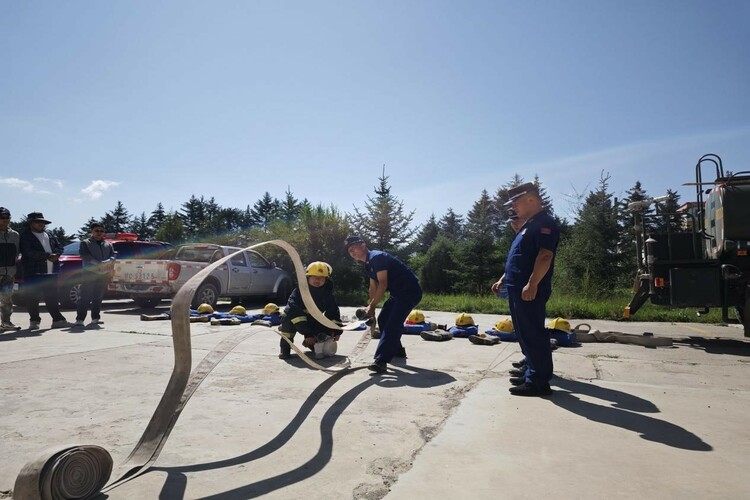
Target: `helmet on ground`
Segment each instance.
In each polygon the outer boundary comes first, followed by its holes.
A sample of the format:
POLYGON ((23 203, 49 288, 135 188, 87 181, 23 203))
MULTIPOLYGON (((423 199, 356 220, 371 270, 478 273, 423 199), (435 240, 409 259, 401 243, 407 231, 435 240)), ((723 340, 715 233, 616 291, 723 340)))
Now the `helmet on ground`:
POLYGON ((246 315, 246 308, 240 305, 235 305, 229 312, 229 314, 238 315, 246 315))
POLYGON ((200 314, 210 314, 214 312, 214 311, 213 307, 209 304, 207 303, 203 303, 198 306, 197 311, 200 314))
POLYGON ((468 326, 473 325, 475 324, 473 319, 469 314, 461 312, 456 318, 455 322, 456 326, 468 326))
POLYGON ((306 269, 306 276, 324 277, 328 277, 332 274, 332 269, 330 265, 324 262, 320 261, 316 261, 309 264, 306 269))
POLYGON ((264 306, 262 313, 266 315, 278 313, 279 311, 279 306, 274 303, 269 303, 264 306))
POLYGON ((548 328, 570 332, 571 330, 571 325, 567 320, 563 318, 557 317, 550 321, 548 328))
POLYGON ((495 329, 498 331, 510 333, 514 332, 513 324, 511 318, 505 318, 505 319, 498 321, 496 325, 495 324, 495 329))
POLYGON ((418 323, 422 323, 425 321, 425 317, 422 311, 415 309, 409 313, 409 314, 407 318, 407 322, 415 324, 418 323))

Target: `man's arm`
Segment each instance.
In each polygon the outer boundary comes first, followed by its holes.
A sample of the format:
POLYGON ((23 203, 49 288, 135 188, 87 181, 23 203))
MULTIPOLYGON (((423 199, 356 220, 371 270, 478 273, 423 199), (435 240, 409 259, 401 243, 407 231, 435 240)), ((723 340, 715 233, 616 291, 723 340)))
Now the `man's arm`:
POLYGON ((541 248, 538 253, 534 265, 533 270, 528 282, 524 287, 521 295, 523 300, 530 301, 536 297, 538 284, 544 277, 549 270, 554 254, 551 250, 541 248))
POLYGON ((384 296, 387 289, 388 280, 387 276, 388 274, 387 270, 377 271, 377 281, 370 279, 370 301, 366 309, 366 316, 371 317, 375 317, 375 309, 384 296))

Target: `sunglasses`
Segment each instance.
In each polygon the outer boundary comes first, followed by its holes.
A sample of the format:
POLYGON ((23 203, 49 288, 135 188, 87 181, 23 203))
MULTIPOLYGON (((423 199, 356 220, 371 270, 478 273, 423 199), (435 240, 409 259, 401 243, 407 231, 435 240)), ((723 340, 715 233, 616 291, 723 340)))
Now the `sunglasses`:
POLYGON ((102 233, 105 231, 101 229, 93 229, 92 232, 97 233, 102 233))

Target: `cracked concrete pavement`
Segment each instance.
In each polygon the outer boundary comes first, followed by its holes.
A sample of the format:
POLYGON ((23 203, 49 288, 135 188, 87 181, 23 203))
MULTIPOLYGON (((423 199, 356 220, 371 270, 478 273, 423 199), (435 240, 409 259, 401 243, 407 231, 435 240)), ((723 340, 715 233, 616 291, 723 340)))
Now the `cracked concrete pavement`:
MULTIPOLYGON (((145 474, 106 493, 109 498, 366 498, 537 498, 544 495, 559 498, 736 498, 748 495, 743 462, 750 439, 744 415, 749 402, 750 345, 738 327, 589 321, 593 328, 673 337, 675 346, 655 348, 610 343, 588 344, 555 350, 554 394, 546 398, 522 398, 510 396, 507 371, 521 351, 515 342, 479 347, 462 338, 440 343, 406 335, 402 339, 410 358, 391 366, 385 375, 373 375, 362 366, 373 356, 376 340, 371 343, 355 370, 333 377, 309 368, 298 359, 278 360, 278 336, 270 330, 252 335, 231 352, 204 381, 183 412, 154 467, 145 474)), ((101 445, 111 453, 116 467, 136 445, 164 390, 173 364, 169 321, 142 322, 130 302, 106 302, 103 328, 76 333, 66 330, 43 330, 0 334, 0 385, 3 396, 0 418, 0 490, 7 496, 22 465, 50 446, 72 443, 101 445)), ((245 326, 218 326, 191 324, 194 366, 222 339, 245 326)), ((360 334, 344 333, 338 353, 350 352, 360 334)), ((451 324, 456 313, 426 312, 428 320, 451 324)), ((481 329, 491 327, 499 316, 473 314, 481 329)), ((26 313, 15 312, 14 322, 26 325, 26 313)))

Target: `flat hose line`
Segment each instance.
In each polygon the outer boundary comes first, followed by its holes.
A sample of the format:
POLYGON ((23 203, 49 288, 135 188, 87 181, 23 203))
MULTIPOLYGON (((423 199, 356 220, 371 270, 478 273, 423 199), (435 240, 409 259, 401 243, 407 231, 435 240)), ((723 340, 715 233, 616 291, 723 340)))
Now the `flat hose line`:
MULTIPOLYGON (((300 257, 295 249, 284 240, 271 240, 247 247, 210 264, 185 283, 173 298, 171 312, 173 347, 175 357, 173 371, 164 393, 139 441, 124 462, 117 469, 116 478, 107 484, 113 469, 113 459, 105 449, 96 445, 66 445, 47 449, 35 459, 25 464, 16 479, 13 496, 17 500, 34 500, 91 499, 124 483, 146 472, 157 459, 182 410, 202 382, 218 363, 241 342, 261 331, 269 331, 268 327, 254 326, 231 335, 222 341, 191 371, 192 362, 189 313, 190 304, 197 289, 211 272, 241 252, 272 244, 286 251, 293 263, 303 301, 308 312, 323 326, 339 330, 356 330, 367 322, 359 321, 341 326, 328 319, 318 308, 311 296, 300 257)), ((371 336, 369 326, 364 331, 351 353, 342 361, 330 367, 324 367, 311 359, 282 333, 276 329, 272 329, 291 346, 303 361, 311 367, 329 374, 340 373, 352 369, 352 365, 368 345, 371 336)))

